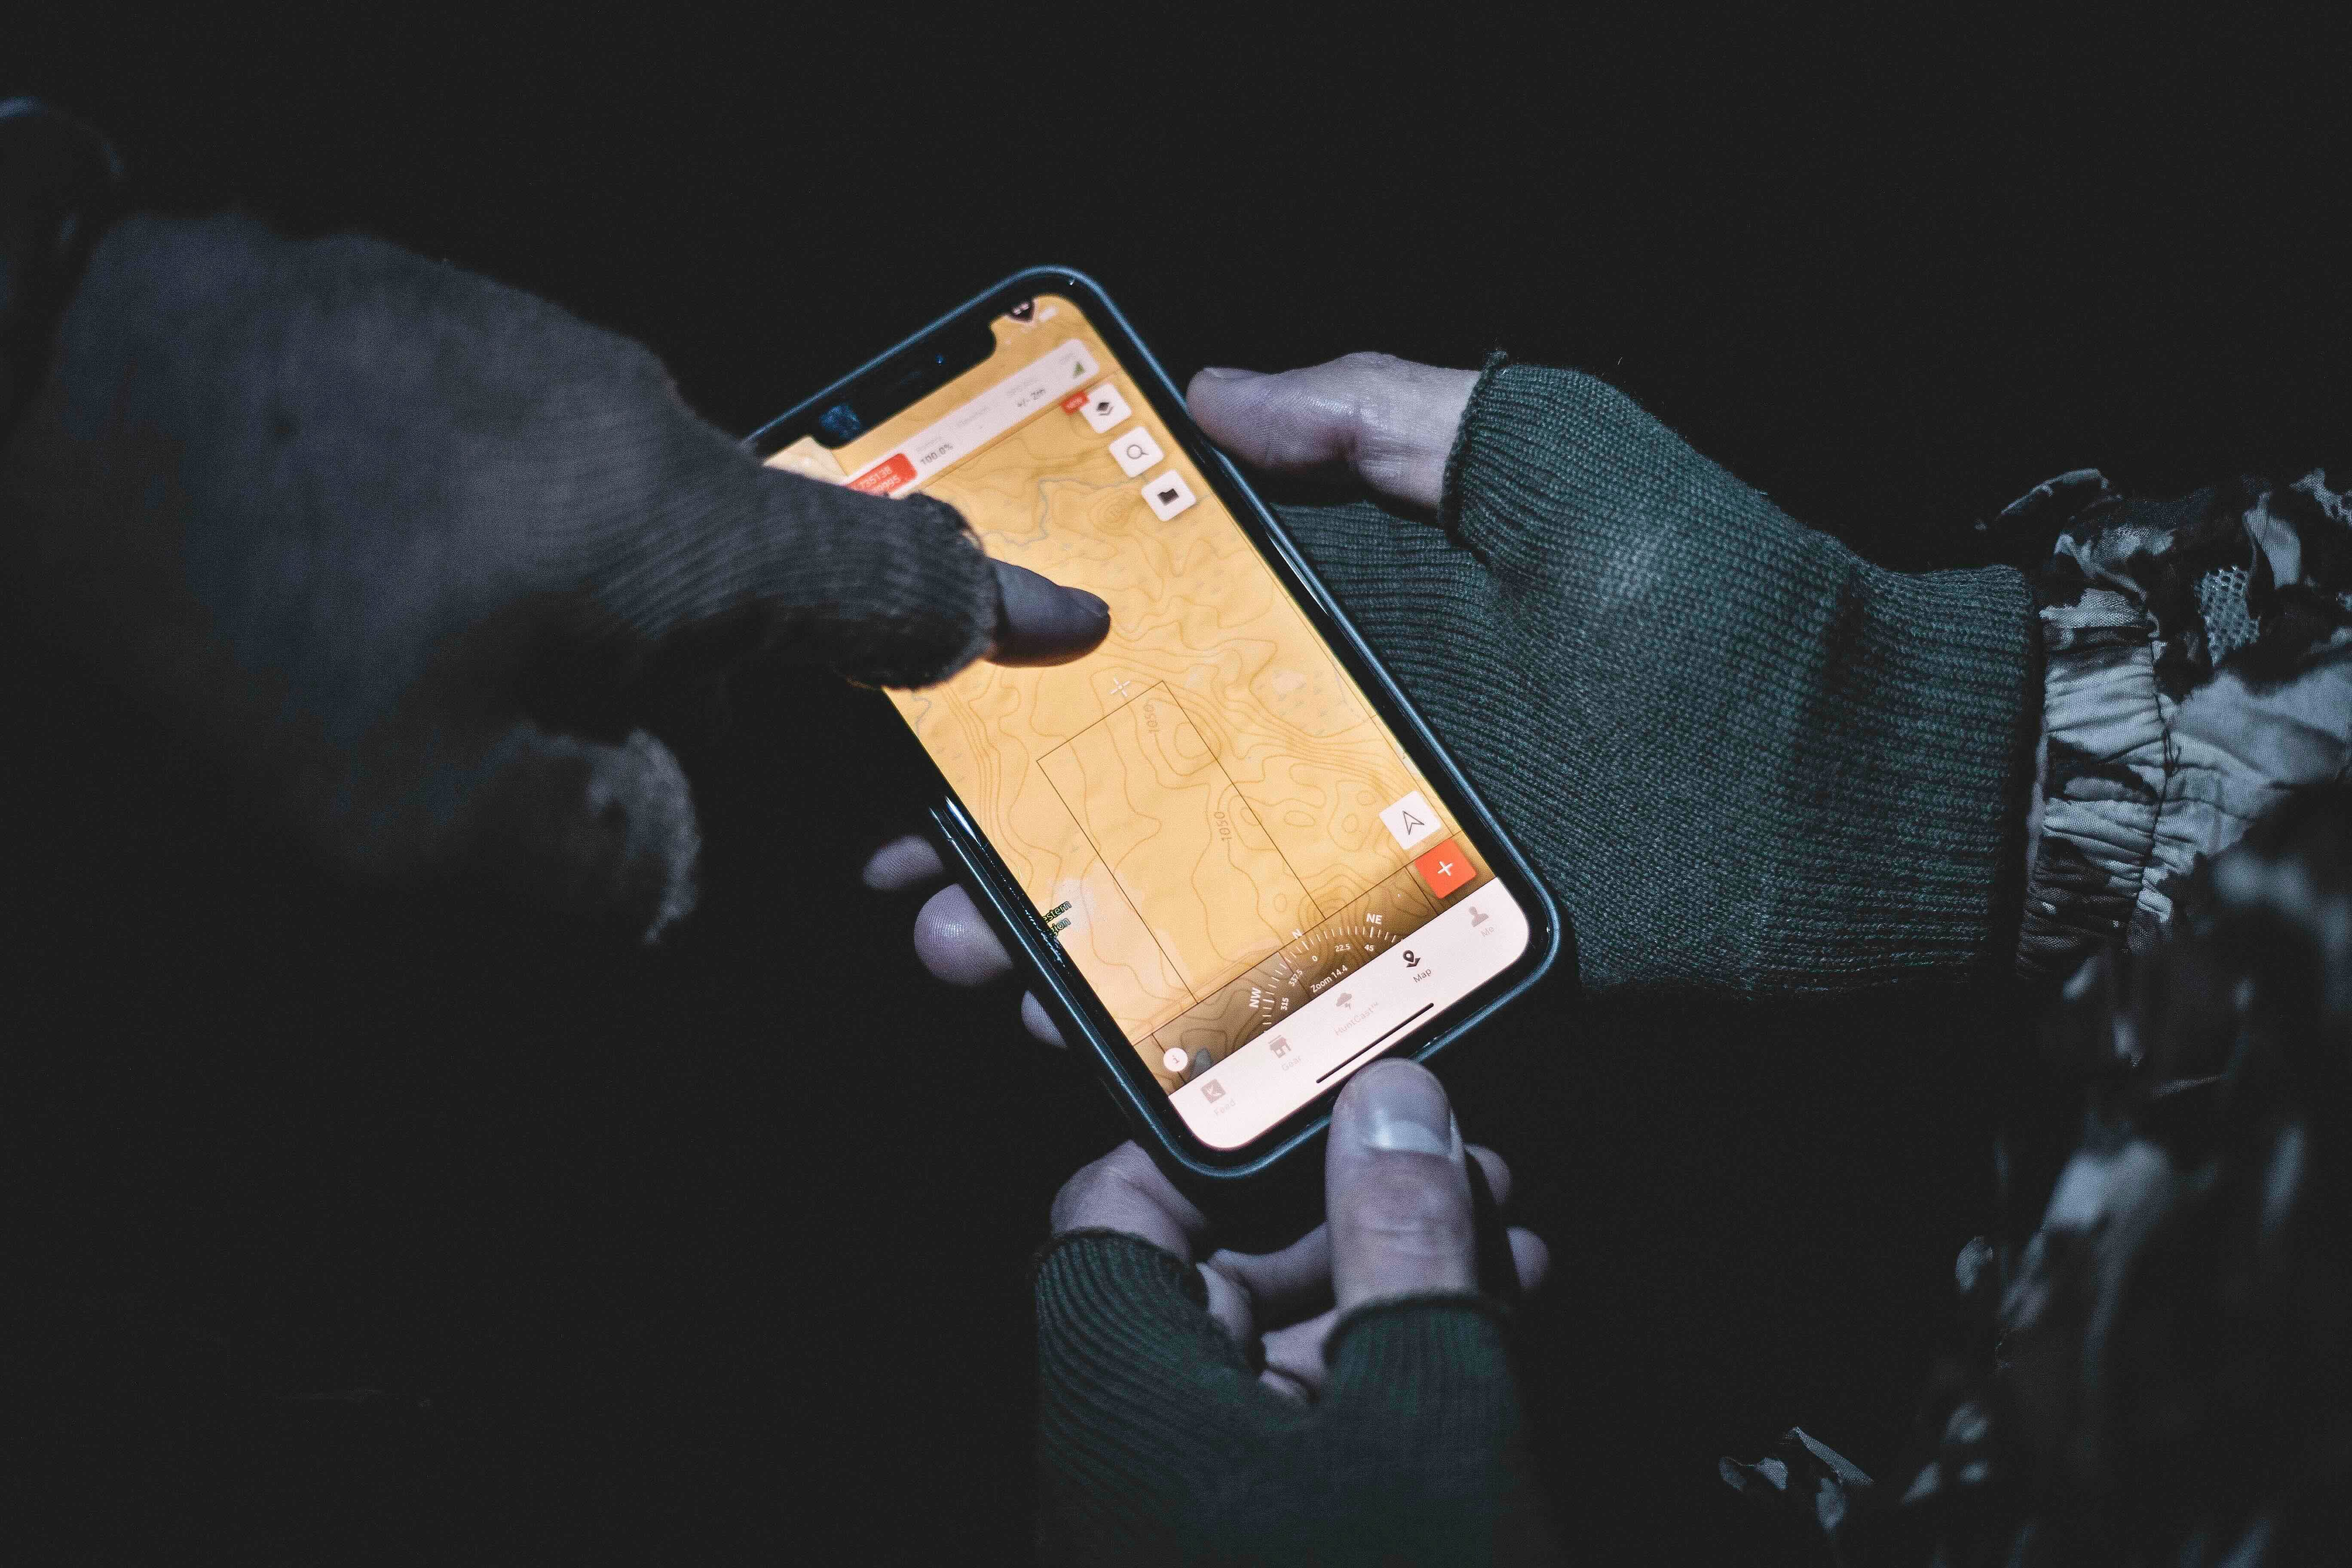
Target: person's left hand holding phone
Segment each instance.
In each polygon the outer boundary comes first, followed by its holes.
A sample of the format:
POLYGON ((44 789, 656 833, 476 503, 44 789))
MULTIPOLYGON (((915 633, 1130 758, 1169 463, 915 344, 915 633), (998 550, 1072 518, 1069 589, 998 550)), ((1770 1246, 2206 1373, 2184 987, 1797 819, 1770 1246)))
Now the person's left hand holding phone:
POLYGON ((954 509, 929 498, 887 500, 766 468, 688 409, 651 353, 532 297, 367 238, 290 241, 245 219, 173 221, 142 216, 122 221, 96 246, 55 339, 47 374, 0 454, 11 620, 131 695, 184 747, 176 760, 214 775, 276 830, 347 871, 407 884, 484 879, 530 904, 651 939, 691 907, 699 837, 690 791, 673 754, 642 727, 643 697, 753 658, 826 666, 866 684, 924 686, 978 658, 1035 664, 1076 658, 1108 631, 1103 602, 989 557, 954 509))
MULTIPOLYGON (((1466 1159, 1475 1159, 1497 1198, 1508 1195, 1509 1171, 1491 1151, 1465 1147, 1442 1085, 1417 1063, 1384 1060, 1354 1076, 1337 1100, 1325 1155, 1326 1224, 1280 1251, 1253 1257, 1218 1247, 1213 1226, 1132 1142, 1085 1168, 1065 1186, 1053 1206, 1054 1240, 1038 1263, 1039 1436, 1049 1535, 1066 1556, 1087 1561, 1538 1561, 1549 1555, 1549 1522, 1528 1478, 1501 1305, 1478 1294, 1475 1208, 1466 1159)), ((1508 1231, 1512 1264, 1523 1289, 1540 1284, 1549 1256, 1531 1232, 1508 1231)))

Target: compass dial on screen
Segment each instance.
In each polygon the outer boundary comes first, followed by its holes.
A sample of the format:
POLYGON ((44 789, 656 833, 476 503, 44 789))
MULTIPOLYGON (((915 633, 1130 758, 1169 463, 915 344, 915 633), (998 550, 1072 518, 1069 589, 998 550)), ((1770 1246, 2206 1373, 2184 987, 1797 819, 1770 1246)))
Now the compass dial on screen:
POLYGON ((1314 996, 1324 993, 1402 939, 1402 934, 1381 911, 1357 911, 1286 945, 1252 978, 1252 1009, 1260 1029, 1270 1028, 1314 996))
POLYGON ((1253 1033, 1268 1029, 1414 932, 1438 913, 1438 905, 1409 868, 1399 871, 1343 906, 1333 918, 1289 942, 1251 973, 1248 1010, 1253 1033))
POLYGON ((1157 1078, 1171 1090, 1272 1030, 1315 998, 1346 987, 1347 978, 1408 938, 1438 914, 1438 904, 1409 867, 1341 904, 1334 914, 1307 930, 1200 1005, 1158 1030, 1142 1049, 1157 1078))

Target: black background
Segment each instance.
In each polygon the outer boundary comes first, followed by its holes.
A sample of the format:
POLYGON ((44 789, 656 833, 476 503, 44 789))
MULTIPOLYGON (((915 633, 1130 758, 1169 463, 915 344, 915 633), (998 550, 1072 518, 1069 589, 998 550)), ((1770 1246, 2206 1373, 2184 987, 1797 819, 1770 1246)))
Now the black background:
MULTIPOLYGON (((782 14, 745 30, 547 12, 532 26, 386 20, 359 31, 221 18, 10 23, 0 89, 44 94, 111 132, 151 203, 194 211, 237 203, 298 233, 359 227, 547 295, 656 347, 699 409, 739 432, 1016 267, 1066 261, 1101 278, 1180 378, 1204 363, 1280 368, 1363 347, 1466 364, 1491 348, 1605 373, 1796 515, 1906 567, 1983 560, 2006 547, 1969 527, 2050 473, 2090 464, 2144 493, 2341 458, 2347 408, 2341 75, 2327 40, 2285 34, 1789 18, 1479 24, 1457 7, 1403 26, 1360 10, 1294 33, 1116 6, 943 26, 908 10, 868 23, 782 14)), ((351 903, 174 795, 168 761, 95 740, 109 702, 26 652, 12 679, 10 983, 0 1133, 9 1223, 0 1266, 11 1557, 237 1559, 1015 1554, 1031 1529, 1026 1259, 1057 1183, 1118 1136, 1107 1102, 1076 1067, 1020 1036, 1009 989, 972 1003, 919 976, 904 935, 911 910, 856 889, 857 853, 911 808, 902 782, 861 772, 837 696, 791 679, 743 693, 728 738, 682 737, 709 833, 707 908, 668 953, 571 953, 448 909, 351 903)), ((1527 1334, 1539 1455, 1570 1536, 1658 1561, 1762 1552, 1713 1467, 1799 1422, 1871 1468, 1890 1459, 1939 1326, 1954 1251, 1986 1221, 1986 1119, 2007 1075, 2007 1019, 1941 995, 1805 1008, 1570 1005, 1556 991, 1463 1052, 1454 1080, 1466 1130, 1507 1152, 1557 1267, 1527 1334)))

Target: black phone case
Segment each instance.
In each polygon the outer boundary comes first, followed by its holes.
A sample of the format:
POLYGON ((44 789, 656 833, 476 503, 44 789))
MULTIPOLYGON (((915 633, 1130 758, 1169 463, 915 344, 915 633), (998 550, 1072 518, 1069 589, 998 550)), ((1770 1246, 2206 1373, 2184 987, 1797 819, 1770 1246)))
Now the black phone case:
MULTIPOLYGON (((1192 423, 1176 384, 1099 285, 1073 268, 1040 266, 1011 276, 818 392, 747 437, 745 444, 764 458, 806 430, 819 411, 850 398, 853 389, 919 357, 922 346, 977 316, 986 321, 1022 300, 1046 292, 1076 297, 1200 471, 1208 478, 1329 645, 1485 850, 1489 867, 1521 902, 1530 925, 1528 949, 1517 963, 1459 1005, 1438 1031, 1414 1046, 1413 1059, 1426 1062, 1550 973, 1570 936, 1556 905, 1517 847, 1240 472, 1192 423)), ((1180 1186, 1221 1211, 1247 1190, 1250 1209, 1319 1213, 1319 1161, 1292 1158, 1318 1146, 1328 1124, 1328 1093, 1240 1152, 1214 1151, 1194 1140, 1130 1046, 1092 1001, 1091 991, 910 731, 906 747, 938 785, 931 818, 938 841, 998 933, 1031 971, 1036 993, 1072 1047, 1087 1053, 1139 1142, 1180 1186)))

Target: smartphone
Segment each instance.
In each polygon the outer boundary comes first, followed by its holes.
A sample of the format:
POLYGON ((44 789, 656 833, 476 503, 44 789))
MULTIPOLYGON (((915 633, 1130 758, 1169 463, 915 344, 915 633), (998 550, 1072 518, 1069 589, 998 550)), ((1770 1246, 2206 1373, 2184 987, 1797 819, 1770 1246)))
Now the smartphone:
POLYGON ((1033 669, 977 664, 936 688, 884 693, 936 785, 938 834, 1072 1047, 1093 1057, 1138 1134, 1178 1174, 1221 1184, 1261 1173, 1318 1136, 1347 1077, 1384 1054, 1431 1058, 1545 973, 1561 946, 1560 919, 1539 882, 1235 468, 1192 425, 1178 390, 1098 286, 1076 271, 1047 267, 1015 275, 804 402, 750 437, 766 464, 890 498, 920 491, 955 505, 993 554, 1102 596, 1112 615, 1105 644, 1076 663, 1033 669))

